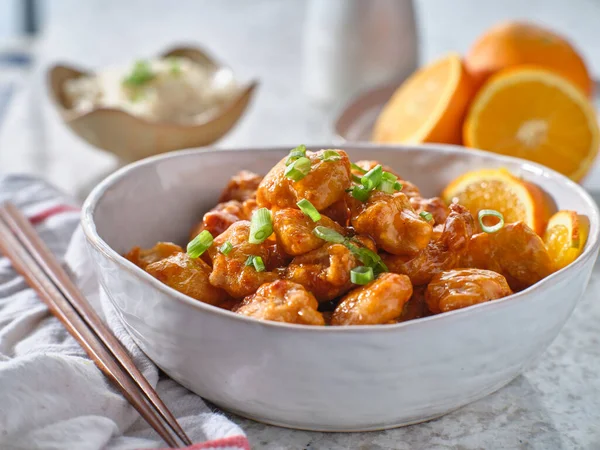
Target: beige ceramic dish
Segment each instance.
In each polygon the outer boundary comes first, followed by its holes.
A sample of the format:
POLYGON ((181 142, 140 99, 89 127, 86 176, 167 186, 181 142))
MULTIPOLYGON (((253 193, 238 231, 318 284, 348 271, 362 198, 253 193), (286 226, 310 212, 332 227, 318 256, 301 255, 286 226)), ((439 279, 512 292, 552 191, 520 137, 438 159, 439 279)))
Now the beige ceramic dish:
MULTIPOLYGON (((129 162, 173 150, 209 145, 224 136, 238 121, 246 109, 257 86, 257 81, 251 82, 240 90, 239 94, 224 107, 218 110, 203 121, 193 125, 163 122, 154 122, 130 114, 122 110, 110 108, 99 108, 83 113, 73 111, 66 100, 63 88, 66 81, 89 73, 63 65, 56 65, 48 71, 48 86, 50 95, 62 118, 72 131, 92 145, 115 154, 122 162, 129 162)), ((200 49, 185 47, 179 47, 164 53, 160 56, 181 56, 186 57, 216 72, 225 68, 200 49)))

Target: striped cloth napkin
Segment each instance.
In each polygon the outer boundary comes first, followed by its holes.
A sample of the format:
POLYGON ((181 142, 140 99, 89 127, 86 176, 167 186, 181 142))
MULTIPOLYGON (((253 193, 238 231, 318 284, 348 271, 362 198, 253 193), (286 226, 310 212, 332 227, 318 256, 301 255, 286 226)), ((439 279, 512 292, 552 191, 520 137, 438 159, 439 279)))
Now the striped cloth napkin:
MULTIPOLYGON (((87 357, 82 349, 14 270, 6 258, 0 257, 0 448, 4 450, 28 449, 129 450, 165 447, 163 442, 87 357)), ((121 325, 110 303, 99 289, 79 227, 79 212, 77 206, 45 183, 27 176, 0 176, 0 202, 10 200, 25 212, 50 248, 65 264, 90 302, 102 316, 130 353, 136 364, 172 411, 195 444, 188 449, 248 450, 250 445, 242 430, 221 413, 209 408, 202 399, 168 378, 141 352, 121 325)))

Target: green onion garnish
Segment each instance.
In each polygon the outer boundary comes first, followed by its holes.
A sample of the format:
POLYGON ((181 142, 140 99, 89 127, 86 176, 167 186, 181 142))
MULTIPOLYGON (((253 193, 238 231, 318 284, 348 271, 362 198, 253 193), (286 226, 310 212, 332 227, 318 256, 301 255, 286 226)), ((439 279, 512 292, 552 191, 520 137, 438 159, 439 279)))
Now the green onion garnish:
POLYGON ((396 181, 394 184, 394 189, 397 191, 401 191, 403 187, 403 186, 400 182, 396 181))
POLYGON ((433 218, 432 214, 426 211, 424 211, 419 214, 421 218, 428 222, 432 220, 433 218))
POLYGON ((379 255, 371 250, 367 248, 363 247, 359 247, 347 241, 346 240, 345 245, 365 266, 370 267, 374 270, 375 275, 379 275, 381 273, 389 271, 387 267, 379 255))
POLYGON ((269 209, 265 208, 261 208, 254 211, 253 215, 252 215, 248 242, 252 244, 259 244, 266 240, 273 232, 272 218, 269 209))
POLYGON ((369 198, 370 192, 365 186, 361 185, 358 185, 351 188, 351 195, 358 200, 362 202, 366 202, 369 198))
POLYGON ((341 156, 337 151, 333 150, 326 150, 320 155, 320 159, 327 162, 337 161, 341 159, 341 156))
POLYGON ((255 256, 253 260, 253 265, 257 272, 260 272, 265 271, 265 266, 263 261, 261 257, 259 256, 255 256))
POLYGON ((220 247, 219 248, 219 252, 223 254, 224 255, 228 255, 231 251, 233 249, 233 245, 228 241, 227 241, 220 247))
POLYGON ((152 72, 151 65, 147 61, 141 60, 135 63, 133 67, 132 72, 123 80, 123 84, 132 87, 136 87, 141 86, 155 78, 155 74, 152 72))
POLYGON ((350 239, 348 239, 336 231, 330 228, 322 226, 318 226, 312 231, 316 236, 328 242, 345 245, 358 260, 364 265, 373 269, 374 274, 377 275, 384 272, 388 272, 388 268, 377 253, 365 247, 359 247, 350 242, 350 239))
POLYGON ((395 175, 389 172, 384 172, 386 171, 382 172, 382 180, 384 181, 388 181, 393 183, 397 181, 398 177, 395 175))
POLYGON ((301 211, 307 216, 314 222, 320 221, 321 216, 317 209, 313 206, 311 202, 306 199, 301 199, 297 204, 301 211))
POLYGON ((381 182, 383 173, 381 165, 377 165, 372 169, 365 174, 361 179, 361 183, 366 189, 370 191, 378 187, 381 182))
POLYGON ((204 230, 193 239, 193 240, 188 243, 187 248, 187 253, 189 257, 193 258, 197 258, 201 256, 208 248, 210 248, 213 242, 213 237, 208 230, 204 230))
POLYGON ((366 170, 354 163, 351 163, 351 168, 356 171, 357 171, 362 174, 368 173, 367 172, 367 170, 366 170))
POLYGON ((355 284, 361 285, 365 285, 374 280, 374 273, 372 267, 360 266, 352 269, 350 273, 351 282, 355 284))
POLYGON ((393 194, 395 192, 394 183, 386 180, 382 180, 379 186, 379 190, 381 190, 381 191, 389 194, 393 194))
POLYGON ((253 266, 257 272, 260 272, 265 271, 265 266, 261 256, 249 255, 245 262, 245 266, 253 266))
POLYGON ((345 242, 346 238, 342 235, 336 231, 330 228, 322 226, 318 226, 313 229, 313 234, 322 239, 328 242, 340 244, 345 242))
POLYGON ((306 149, 305 145, 299 145, 299 146, 291 150, 289 155, 285 163, 286 166, 288 166, 293 162, 302 157, 306 157, 306 149))
POLYGON ((351 174, 352 180, 353 181, 356 183, 360 184, 361 182, 361 177, 358 176, 354 174, 351 174))
POLYGON ((493 233, 501 229, 504 225, 504 219, 503 215, 499 212, 495 210, 484 209, 478 212, 478 220, 481 227, 484 232, 489 233, 493 233), (486 226, 483 222, 483 217, 493 216, 499 219, 498 223, 492 226, 486 226))
POLYGON ((382 173, 380 186, 379 184, 378 189, 388 194, 392 194, 396 191, 395 187, 395 183, 397 182, 398 177, 392 173, 383 171, 382 173))
POLYGON ((300 157, 288 165, 284 173, 286 177, 294 181, 298 181, 305 177, 309 173, 311 168, 311 164, 310 160, 306 157, 300 157))

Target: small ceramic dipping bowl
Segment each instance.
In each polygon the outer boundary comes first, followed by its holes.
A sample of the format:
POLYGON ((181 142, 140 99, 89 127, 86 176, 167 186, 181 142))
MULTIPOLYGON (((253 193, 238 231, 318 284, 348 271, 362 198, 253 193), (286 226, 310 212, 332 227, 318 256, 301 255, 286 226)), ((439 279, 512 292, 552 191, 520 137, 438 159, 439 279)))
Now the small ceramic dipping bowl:
MULTIPOLYGON (((65 83, 69 80, 90 74, 85 71, 63 65, 57 65, 48 70, 48 87, 51 98, 66 125, 76 134, 92 145, 114 154, 123 162, 130 162, 174 150, 208 145, 218 140, 231 130, 244 113, 257 86, 257 82, 253 81, 241 87, 238 94, 222 107, 210 114, 200 121, 188 124, 160 121, 152 121, 119 109, 101 107, 85 112, 81 112, 71 109, 64 90, 65 83)), ((176 56, 188 58, 214 72, 230 69, 221 65, 200 49, 188 47, 178 47, 164 53, 160 57, 176 56)))

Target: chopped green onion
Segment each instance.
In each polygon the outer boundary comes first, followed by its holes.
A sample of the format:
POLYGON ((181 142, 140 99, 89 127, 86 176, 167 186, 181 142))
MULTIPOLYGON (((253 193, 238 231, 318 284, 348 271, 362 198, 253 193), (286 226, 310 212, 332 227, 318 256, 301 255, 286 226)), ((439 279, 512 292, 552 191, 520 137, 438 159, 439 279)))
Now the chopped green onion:
POLYGON ((432 220, 433 218, 432 214, 426 211, 424 211, 419 214, 421 218, 428 222, 432 220))
POLYGON ((353 255, 365 266, 371 268, 376 277, 381 273, 389 271, 387 267, 379 255, 375 252, 367 248, 358 246, 349 241, 351 239, 346 238, 336 231, 330 228, 322 226, 318 226, 312 231, 316 236, 330 243, 342 244, 348 248, 353 255))
POLYGON ((188 243, 187 248, 187 253, 189 257, 193 258, 197 258, 201 256, 213 243, 213 237, 208 230, 204 230, 193 239, 193 240, 188 243))
POLYGON ((360 184, 361 182, 361 177, 358 176, 354 174, 351 174, 352 180, 353 181, 356 183, 360 184))
POLYGON ((346 240, 345 245, 365 266, 370 267, 374 270, 375 275, 379 275, 381 273, 389 271, 387 267, 378 254, 367 248, 363 247, 359 247, 347 241, 346 240))
POLYGON ((265 271, 266 268, 262 259, 260 256, 250 255, 249 255, 245 262, 245 266, 253 266, 257 272, 260 272, 265 271))
POLYGON ((381 191, 389 194, 393 194, 395 191, 394 187, 394 183, 386 180, 382 180, 379 186, 379 190, 381 190, 381 191))
POLYGON ((233 245, 228 241, 227 241, 220 247, 219 248, 219 252, 223 254, 224 255, 228 255, 231 251, 233 249, 233 245))
POLYGON ((123 81, 123 85, 124 84, 131 87, 138 87, 143 85, 155 78, 155 75, 152 71, 151 65, 147 61, 141 60, 135 63, 131 72, 123 81))
POLYGON ((378 187, 381 182, 382 178, 382 165, 378 165, 369 171, 361 178, 361 182, 366 189, 370 191, 378 187))
POLYGON ((321 215, 318 211, 312 204, 311 202, 306 199, 303 199, 296 203, 297 205, 304 214, 310 218, 313 222, 317 222, 321 219, 321 215))
POLYGON ((326 150, 320 155, 320 159, 327 162, 337 161, 341 159, 342 158, 341 156, 337 151, 333 150, 326 150))
POLYGON ((396 182, 398 178, 397 176, 389 172, 385 172, 385 170, 382 174, 382 180, 384 181, 388 181, 392 183, 396 182))
POLYGON ((266 240, 273 232, 272 218, 269 209, 265 208, 261 208, 254 211, 252 215, 248 242, 252 244, 259 244, 266 240))
POLYGON ((351 163, 351 168, 356 171, 357 171, 362 174, 368 173, 367 172, 367 170, 366 170, 354 163, 351 163))
POLYGON ((493 233, 501 229, 504 225, 504 219, 503 215, 499 212, 495 210, 484 209, 478 212, 478 220, 481 227, 484 232, 489 233, 493 233), (499 219, 498 223, 492 226, 488 226, 483 223, 483 217, 493 216, 499 219))
POLYGON ((396 181, 394 184, 394 189, 397 191, 401 191, 403 187, 403 186, 400 182, 396 181))
POLYGON ((306 149, 305 145, 299 145, 299 146, 291 150, 289 155, 285 163, 286 166, 288 166, 293 162, 302 157, 306 157, 306 149))
POLYGON ((367 188, 361 185, 360 185, 352 187, 351 190, 351 195, 358 200, 362 202, 366 202, 369 198, 370 192, 367 188))
POLYGON ((336 231, 330 228, 322 226, 318 226, 313 229, 313 234, 322 239, 328 242, 340 244, 345 242, 346 238, 342 235, 336 231))
POLYGON ((294 181, 298 181, 305 177, 309 173, 311 168, 311 164, 310 160, 306 157, 300 157, 288 165, 284 173, 286 177, 294 181))
POLYGON ((361 285, 365 285, 374 280, 374 273, 372 267, 360 266, 352 269, 350 273, 351 282, 355 284, 361 285))
POLYGON ((257 272, 261 272, 265 271, 265 265, 261 257, 259 256, 255 256, 253 259, 253 265, 255 269, 257 272))

